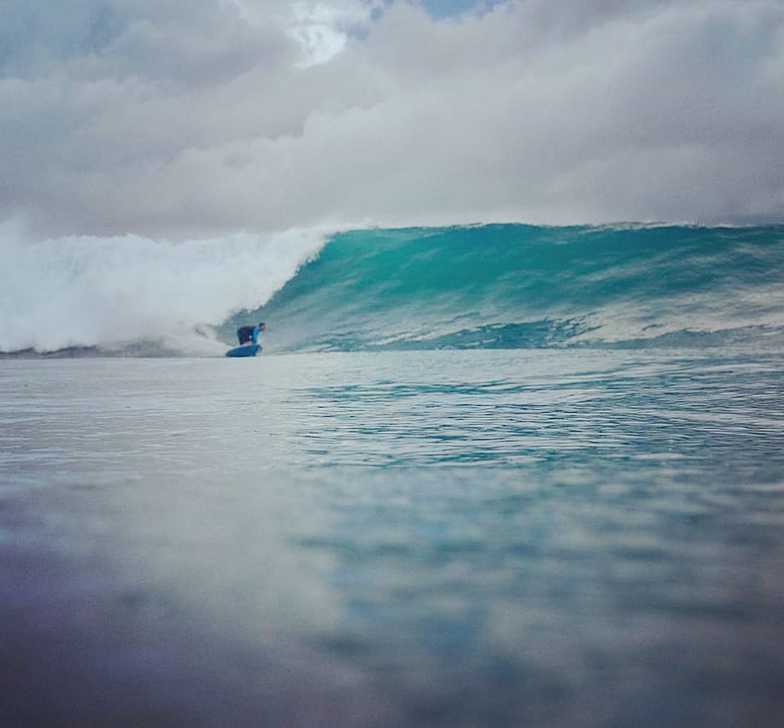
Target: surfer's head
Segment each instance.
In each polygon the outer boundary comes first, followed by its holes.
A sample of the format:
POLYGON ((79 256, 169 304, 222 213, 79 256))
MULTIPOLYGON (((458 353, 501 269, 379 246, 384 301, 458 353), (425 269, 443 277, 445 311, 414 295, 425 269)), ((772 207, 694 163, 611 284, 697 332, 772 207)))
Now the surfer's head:
POLYGON ((258 327, 260 331, 264 331, 266 328, 266 323, 264 322, 259 322, 258 325, 258 327))

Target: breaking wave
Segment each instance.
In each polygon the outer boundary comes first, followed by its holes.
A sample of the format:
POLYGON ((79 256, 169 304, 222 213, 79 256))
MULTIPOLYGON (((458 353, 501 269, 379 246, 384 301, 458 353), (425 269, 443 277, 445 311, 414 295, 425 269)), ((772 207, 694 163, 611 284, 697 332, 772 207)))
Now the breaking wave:
POLYGON ((746 228, 652 225, 546 227, 512 224, 432 228, 354 230, 327 236, 323 230, 300 230, 264 237, 242 234, 210 240, 174 243, 133 236, 107 238, 71 237, 28 243, 7 227, 0 229, 0 351, 138 355, 173 354, 222 355, 237 325, 264 319, 270 324, 267 351, 328 351, 606 346, 615 347, 754 345, 784 346, 784 225, 746 228))

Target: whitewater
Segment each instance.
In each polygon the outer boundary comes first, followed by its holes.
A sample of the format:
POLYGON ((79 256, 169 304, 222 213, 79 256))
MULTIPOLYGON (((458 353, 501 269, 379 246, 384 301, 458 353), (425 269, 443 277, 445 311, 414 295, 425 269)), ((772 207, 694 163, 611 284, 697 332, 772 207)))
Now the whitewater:
POLYGON ((560 227, 496 224, 429 228, 305 230, 189 241, 155 240, 136 236, 33 239, 8 225, 0 233, 0 614, 5 631, 0 646, 0 721, 3 725, 222 726, 538 726, 553 728, 780 726, 784 711, 784 660, 780 654, 784 550, 784 226, 728 227, 635 224, 560 227), (239 325, 267 321, 263 356, 242 361, 224 358, 239 325))
POLYGON ((18 226, 8 225, 0 229, 0 253, 6 264, 0 269, 0 351, 49 352, 78 347, 118 353, 144 355, 160 353, 213 355, 226 348, 216 344, 211 328, 238 310, 256 307, 283 285, 308 258, 316 254, 324 242, 324 232, 317 229, 289 231, 266 237, 241 233, 223 238, 189 241, 155 240, 132 235, 105 238, 81 236, 31 241, 18 226))

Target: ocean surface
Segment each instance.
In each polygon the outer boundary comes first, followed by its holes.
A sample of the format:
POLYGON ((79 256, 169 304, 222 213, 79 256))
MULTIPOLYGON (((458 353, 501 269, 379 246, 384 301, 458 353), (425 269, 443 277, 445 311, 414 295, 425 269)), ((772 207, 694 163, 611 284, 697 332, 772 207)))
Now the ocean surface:
MULTIPOLYGON (((105 242, 61 240, 47 272, 51 298, 15 308, 0 300, 0 555, 0 724, 12 726, 531 726, 592 728, 781 726, 784 713, 784 228, 715 228, 652 226, 549 228, 510 226, 344 232, 289 258, 257 300, 222 283, 198 304, 198 321, 173 317, 145 299, 143 322, 127 311, 84 304, 111 298, 138 243, 144 254, 128 276, 142 275, 144 259, 197 280, 214 253, 199 247, 197 268, 187 269, 188 244, 153 249, 148 242, 105 242), (222 358, 237 324, 262 319, 270 324, 263 356, 245 361, 222 358), (70 312, 54 346, 42 340, 36 317, 55 308, 70 312)), ((275 253, 235 239, 226 267, 275 253)))

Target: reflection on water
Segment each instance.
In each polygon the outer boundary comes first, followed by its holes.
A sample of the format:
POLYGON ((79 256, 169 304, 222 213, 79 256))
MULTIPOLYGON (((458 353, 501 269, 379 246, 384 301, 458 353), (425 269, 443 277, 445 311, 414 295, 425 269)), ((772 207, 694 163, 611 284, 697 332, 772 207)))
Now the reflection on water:
POLYGON ((0 646, 8 717, 24 721, 218 725, 545 725, 549 726, 778 725, 784 709, 784 661, 778 649, 784 605, 784 490, 781 428, 783 369, 771 355, 546 351, 542 352, 433 352, 277 357, 241 363, 220 360, 4 362, 0 370, 0 472, 1 614, 8 636, 0 646))

